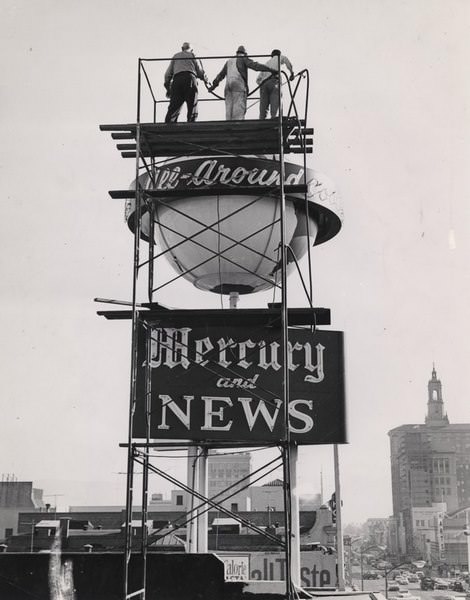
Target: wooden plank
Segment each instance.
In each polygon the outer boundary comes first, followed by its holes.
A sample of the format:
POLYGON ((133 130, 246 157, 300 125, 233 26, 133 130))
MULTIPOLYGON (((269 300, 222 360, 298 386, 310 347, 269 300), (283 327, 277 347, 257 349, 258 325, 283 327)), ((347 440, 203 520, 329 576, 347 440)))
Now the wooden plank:
POLYGON ((112 133, 111 135, 112 139, 118 140, 123 139, 135 139, 135 135, 131 133, 112 133))
MULTIPOLYGON (((190 123, 140 123, 140 130, 148 133, 152 132, 165 131, 172 134, 187 132, 188 134, 201 133, 205 131, 217 131, 232 132, 241 131, 248 132, 264 130, 279 130, 279 121, 270 119, 264 120, 253 119, 251 120, 229 121, 201 121, 190 123)), ((135 132, 137 128, 137 124, 132 123, 128 124, 101 124, 99 127, 101 131, 121 132, 126 131, 131 132, 135 132)), ((304 127, 305 121, 286 117, 283 121, 283 128, 304 127)))
MULTIPOLYGON (((158 321, 161 326, 199 324, 206 322, 213 325, 222 324, 231 325, 280 326, 281 322, 281 311, 277 309, 201 309, 191 310, 179 309, 163 310, 154 310, 150 309, 144 310, 139 310, 139 317, 148 322, 158 321)), ((288 321, 290 326, 296 326, 331 325, 331 310, 326 308, 289 308, 288 313, 288 321)), ((113 311, 97 311, 98 315, 110 320, 126 320, 132 318, 132 310, 115 310, 113 311)))

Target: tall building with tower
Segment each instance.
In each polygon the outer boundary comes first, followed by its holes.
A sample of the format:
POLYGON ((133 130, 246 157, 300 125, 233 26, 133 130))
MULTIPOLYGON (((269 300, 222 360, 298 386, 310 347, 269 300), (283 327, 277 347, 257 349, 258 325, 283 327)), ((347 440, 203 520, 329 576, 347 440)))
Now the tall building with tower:
POLYGON ((399 551, 403 553, 419 553, 423 551, 423 543, 435 545, 442 548, 442 531, 433 539, 429 533, 423 537, 418 530, 429 530, 429 519, 424 517, 416 518, 416 510, 425 508, 434 513, 431 520, 436 523, 442 522, 444 505, 448 515, 470 504, 470 424, 454 424, 450 422, 445 410, 441 383, 434 365, 428 385, 427 413, 423 424, 404 424, 389 431, 391 456, 392 493, 393 499, 393 514, 402 531, 399 551))

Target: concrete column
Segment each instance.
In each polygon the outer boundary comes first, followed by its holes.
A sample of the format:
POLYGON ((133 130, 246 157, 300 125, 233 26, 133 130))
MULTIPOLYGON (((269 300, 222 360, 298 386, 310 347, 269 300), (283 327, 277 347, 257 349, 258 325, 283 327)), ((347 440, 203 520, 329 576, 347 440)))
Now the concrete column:
MULTIPOLYGON (((198 553, 208 553, 208 510, 207 512, 208 505, 204 505, 199 512, 197 522, 197 539, 198 553)), ((198 463, 198 475, 199 485, 198 490, 200 494, 207 498, 208 494, 208 478, 207 474, 208 456, 207 449, 200 448, 198 463)), ((198 501, 199 504, 202 501, 198 501)))

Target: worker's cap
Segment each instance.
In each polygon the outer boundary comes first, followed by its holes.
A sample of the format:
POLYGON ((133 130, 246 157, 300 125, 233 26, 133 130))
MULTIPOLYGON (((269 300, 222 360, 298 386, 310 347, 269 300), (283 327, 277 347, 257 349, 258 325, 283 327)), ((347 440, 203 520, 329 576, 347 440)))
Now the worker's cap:
POLYGON ((281 51, 278 49, 273 49, 271 53, 271 54, 272 57, 276 56, 280 56, 281 55, 281 51))
POLYGON ((245 47, 242 45, 240 46, 239 46, 237 50, 237 54, 240 53, 247 54, 245 47))
POLYGON ((191 44, 188 42, 184 42, 182 45, 182 49, 183 51, 190 50, 191 48, 191 44))

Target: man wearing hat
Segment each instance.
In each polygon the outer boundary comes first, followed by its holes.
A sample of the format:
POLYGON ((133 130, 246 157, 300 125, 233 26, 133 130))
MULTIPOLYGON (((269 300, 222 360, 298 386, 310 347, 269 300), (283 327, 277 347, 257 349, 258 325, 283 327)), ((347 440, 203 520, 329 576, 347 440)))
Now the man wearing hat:
POLYGON ((267 118, 268 111, 270 107, 271 118, 275 118, 279 110, 279 80, 277 68, 279 63, 286 66, 290 73, 290 79, 294 79, 294 73, 292 65, 288 58, 281 54, 281 50, 274 49, 271 54, 271 58, 267 61, 266 65, 276 69, 276 75, 270 76, 265 73, 260 73, 257 79, 257 84, 260 85, 260 114, 259 118, 263 120, 267 118))
POLYGON ((235 58, 230 58, 225 64, 223 68, 214 80, 212 85, 209 89, 211 92, 226 77, 225 93, 226 115, 226 120, 243 120, 247 109, 248 81, 248 69, 252 69, 258 71, 265 71, 273 73, 277 73, 277 70, 252 60, 248 57, 244 46, 240 46, 237 50, 235 58))
POLYGON ((198 114, 197 107, 198 95, 197 78, 202 79, 208 86, 208 79, 199 60, 197 60, 189 43, 185 42, 182 46, 182 50, 173 56, 164 76, 164 85, 167 91, 167 96, 170 100, 165 121, 167 123, 177 122, 183 102, 187 103, 187 121, 192 122, 196 121, 198 114))

